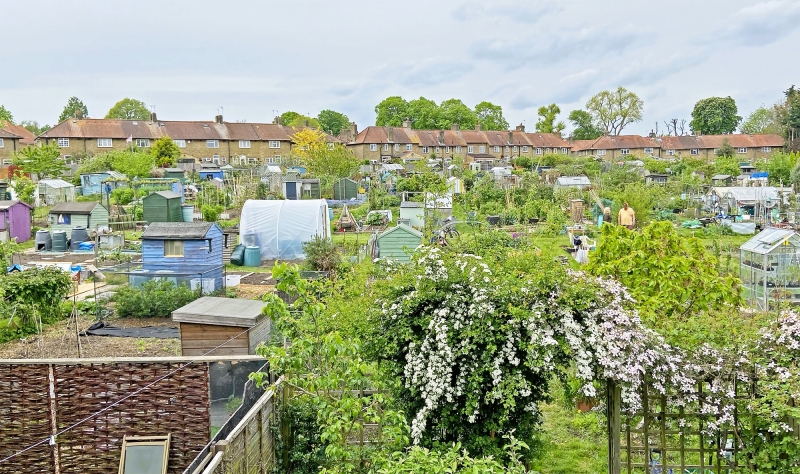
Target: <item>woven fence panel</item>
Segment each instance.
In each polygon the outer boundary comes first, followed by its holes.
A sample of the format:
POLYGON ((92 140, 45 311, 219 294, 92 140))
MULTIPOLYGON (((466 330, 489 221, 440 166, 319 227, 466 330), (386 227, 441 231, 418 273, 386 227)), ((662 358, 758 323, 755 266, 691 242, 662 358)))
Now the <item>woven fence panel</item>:
MULTIPOLYGON (((58 444, 61 472, 96 474, 114 472, 118 469, 123 436, 144 436, 171 435, 168 473, 181 473, 202 449, 209 438, 210 426, 208 384, 208 372, 206 364, 191 364, 133 397, 129 398, 59 437, 58 444)), ((55 367, 58 429, 63 429, 107 407, 136 390, 168 374, 179 366, 165 363, 144 364, 60 365, 55 367)))
MULTIPOLYGON (((27 447, 46 439, 51 433, 48 390, 49 386, 48 365, 1 365, 0 370, 0 460, 10 456, 27 447)), ((48 443, 44 443, 5 462, 0 468, 0 472, 11 474, 26 474, 53 471, 52 449, 48 443)))

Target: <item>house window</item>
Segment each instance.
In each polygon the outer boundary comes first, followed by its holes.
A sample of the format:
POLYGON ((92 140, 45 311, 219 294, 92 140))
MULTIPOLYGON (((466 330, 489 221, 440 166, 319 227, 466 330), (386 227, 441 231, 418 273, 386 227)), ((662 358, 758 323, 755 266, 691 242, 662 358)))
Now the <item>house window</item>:
POLYGON ((494 146, 493 148, 493 152, 495 153, 499 153, 500 151, 500 147, 498 146, 494 146))
POLYGON ((186 140, 180 139, 173 139, 173 141, 178 148, 186 148, 186 140))
POLYGON ((280 148, 280 141, 269 141, 269 148, 280 148))
POLYGON ((136 146, 140 148, 146 148, 150 147, 150 140, 148 139, 136 139, 136 146))
MULTIPOLYGON (((527 153, 528 151, 528 147, 523 145, 522 150, 523 153, 527 153)), ((516 152, 516 148, 515 146, 515 150, 516 152)))
POLYGON ((536 148, 536 153, 537 155, 541 155, 542 153, 542 148, 536 148))
POLYGON ((166 436, 159 436, 141 437, 125 436, 123 439, 119 470, 119 474, 132 474, 153 473, 166 474, 169 456, 170 435, 166 436))
POLYGON ((484 147, 486 146, 479 146, 479 153, 485 153, 486 148, 484 147))
POLYGON ((742 154, 747 153, 747 148, 745 147, 739 147, 737 151, 738 151, 739 154, 742 154))
POLYGON ((604 150, 597 150, 596 154, 599 156, 605 156, 606 154, 606 150, 602 149, 604 150))
POLYGON ((164 257, 184 257, 184 242, 177 240, 164 240, 164 257))
POLYGON ((281 162, 281 155, 275 155, 274 157, 274 161, 276 164, 280 164, 281 162))
POLYGON ((215 155, 212 156, 212 162, 218 165, 220 164, 220 156, 215 154, 215 155))
POLYGON ((438 154, 440 153, 440 147, 436 147, 435 151, 437 155, 438 154))
POLYGON ((620 152, 622 155, 626 155, 630 154, 630 150, 625 148, 624 148, 620 150, 620 152))
POLYGON ((427 146, 423 146, 422 148, 422 152, 423 154, 427 154, 428 152, 428 148, 427 146))
POLYGON ((108 138, 99 138, 97 141, 97 146, 100 147, 104 148, 108 148, 112 147, 112 139, 108 138))
POLYGON ((57 146, 61 148, 69 147, 69 138, 58 138, 57 141, 57 146))
POLYGON ((567 154, 568 152, 568 148, 561 148, 561 153, 563 154, 567 154))
POLYGON ((452 147, 448 146, 446 148, 446 153, 451 153, 451 148, 452 147))
POLYGON ((653 148, 644 148, 644 153, 648 154, 652 154, 653 152, 653 148))
POLYGON ((509 146, 505 146, 504 150, 505 154, 509 154, 510 151, 510 147, 509 146))
POLYGON ((675 154, 675 150, 673 149, 670 149, 666 150, 666 155, 669 156, 674 156, 675 154))
POLYGON ((12 159, 3 159, 2 162, 3 165, 6 166, 10 165, 14 162, 13 161, 12 159))
POLYGON ((370 144, 369 148, 371 152, 372 151, 377 151, 377 144, 370 144))
POLYGON ((545 154, 551 154, 551 150, 550 148, 546 148, 545 150, 545 154))
POLYGON ((413 147, 413 145, 411 144, 406 144, 406 151, 412 151, 413 147))
POLYGON ((384 151, 389 151, 389 144, 384 144, 384 151))
MULTIPOLYGON (((247 159, 250 164, 255 164, 259 162, 258 158, 252 157, 247 159)), ((272 158, 265 158, 266 163, 271 163, 272 158)))
POLYGON ((399 144, 395 144, 394 147, 394 151, 399 151, 400 146, 399 144))
POLYGON ((4 139, 2 138, 0 138, 0 148, 3 148, 4 146, 4 139))
POLYGON ((456 153, 461 153, 462 151, 462 147, 460 146, 456 146, 456 153))
POLYGON ((206 143, 207 148, 219 148, 219 141, 217 140, 207 140, 206 143))
POLYGON ((243 148, 247 149, 251 148, 251 145, 250 140, 239 140, 239 148, 243 148))
POLYGON ((474 151, 474 146, 468 146, 468 150, 467 152, 469 153, 473 153, 474 151))
POLYGON ((762 153, 767 153, 771 152, 771 147, 762 147, 761 149, 762 153))
POLYGON ((699 149, 691 149, 690 152, 691 155, 699 155, 699 149))

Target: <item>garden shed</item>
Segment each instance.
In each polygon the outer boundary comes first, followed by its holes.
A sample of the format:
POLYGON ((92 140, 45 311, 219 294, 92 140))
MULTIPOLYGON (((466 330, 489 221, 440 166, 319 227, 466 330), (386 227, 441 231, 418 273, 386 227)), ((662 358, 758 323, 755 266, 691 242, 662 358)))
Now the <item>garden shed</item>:
POLYGON ((447 179, 448 192, 451 194, 462 194, 464 191, 464 184, 462 179, 454 176, 452 176, 447 179))
POLYGON ((242 209, 240 219, 240 242, 246 245, 260 247, 261 260, 290 259, 303 258, 302 244, 317 236, 326 238, 330 236, 328 208, 326 200, 247 200, 242 209))
POLYGON ((379 249, 379 257, 394 260, 400 262, 409 262, 411 253, 421 244, 423 234, 419 231, 403 224, 398 225, 384 232, 377 237, 377 245, 379 249))
POLYGON ((317 178, 305 178, 300 180, 301 192, 301 199, 321 199, 321 193, 320 180, 317 178))
POLYGON ((399 218, 409 226, 416 229, 421 229, 424 227, 425 219, 425 213, 424 204, 420 202, 405 201, 400 203, 399 218))
POLYGON ((216 178, 216 179, 223 180, 223 171, 217 167, 212 167, 204 165, 200 168, 202 169, 198 171, 199 177, 201 181, 210 181, 216 178))
POLYGON ((26 203, 19 201, 0 200, 0 242, 10 241, 11 239, 16 238, 18 243, 27 242, 31 237, 31 221, 32 207, 26 203))
POLYGON ((568 177, 564 176, 556 179, 554 186, 554 191, 558 191, 559 189, 574 188, 582 190, 587 189, 591 187, 591 183, 588 177, 584 176, 576 176, 568 177))
POLYGON ((800 263, 797 258, 800 247, 800 236, 797 232, 788 229, 766 228, 740 247, 740 273, 745 301, 752 306, 764 310, 774 309, 777 302, 800 303, 800 263))
POLYGON ((118 184, 117 180, 121 180, 126 178, 124 174, 114 171, 103 172, 84 174, 80 174, 81 190, 81 195, 85 196, 105 193, 105 182, 111 179, 109 183, 112 189, 116 188, 118 184))
POLYGON ((61 230, 66 231, 69 236, 73 228, 80 226, 85 227, 89 233, 100 228, 107 228, 109 225, 109 214, 106 208, 98 202, 62 202, 53 206, 49 212, 50 232, 61 230))
POLYGON ((342 178, 334 183, 333 188, 333 200, 350 200, 358 197, 358 189, 359 187, 357 182, 349 178, 342 178))
POLYGON ((177 284, 185 283, 193 289, 202 288, 203 292, 208 293, 223 288, 223 233, 216 223, 204 222, 154 222, 148 226, 142 236, 142 271, 133 278, 131 282, 136 287, 139 279, 144 280, 156 277, 168 278, 177 284))
POLYGON ((76 198, 76 188, 72 184, 60 179, 47 179, 38 181, 38 194, 39 202, 49 206, 62 202, 74 202, 76 198))
POLYGON ((216 297, 202 297, 172 312, 172 320, 180 325, 182 356, 201 356, 214 349, 209 355, 254 355, 257 345, 268 340, 271 328, 271 320, 261 313, 265 303, 259 300, 235 299, 216 297))
POLYGON ((179 180, 184 184, 186 180, 185 172, 183 169, 177 168, 164 168, 164 178, 171 179, 175 179, 179 180))
POLYGON ((181 206, 181 196, 172 191, 159 191, 151 194, 142 199, 143 213, 143 219, 149 224, 155 222, 183 222, 181 206))

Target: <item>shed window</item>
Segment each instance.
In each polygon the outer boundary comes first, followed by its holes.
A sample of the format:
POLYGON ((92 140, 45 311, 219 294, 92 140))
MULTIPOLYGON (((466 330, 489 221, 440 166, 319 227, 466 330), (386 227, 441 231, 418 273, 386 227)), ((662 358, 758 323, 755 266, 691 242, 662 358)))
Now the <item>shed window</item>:
POLYGON ((167 469, 170 439, 170 435, 165 436, 141 437, 133 437, 125 436, 123 440, 119 469, 118 474, 165 474, 167 469))
POLYGON ((184 257, 184 241, 174 241, 168 240, 164 242, 164 257, 184 257))

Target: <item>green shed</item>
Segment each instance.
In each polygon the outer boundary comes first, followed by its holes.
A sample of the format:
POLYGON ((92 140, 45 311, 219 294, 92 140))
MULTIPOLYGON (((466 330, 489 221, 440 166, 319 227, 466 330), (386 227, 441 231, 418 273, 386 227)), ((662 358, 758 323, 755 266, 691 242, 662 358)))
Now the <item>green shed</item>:
POLYGON ((386 258, 402 262, 406 262, 410 261, 410 254, 421 244, 422 238, 422 233, 404 224, 400 224, 384 232, 377 237, 377 245, 379 249, 379 258, 386 258))
POLYGON ((157 191, 143 198, 143 219, 149 224, 155 222, 183 222, 181 206, 181 196, 171 191, 157 191))
POLYGON ((184 170, 179 168, 164 168, 164 178, 171 179, 177 179, 181 181, 181 183, 186 183, 187 181, 186 175, 184 170))
POLYGON ((320 180, 317 178, 308 178, 300 180, 301 188, 301 199, 321 199, 321 195, 320 180))
POLYGON ((61 202, 54 205, 49 212, 50 227, 51 232, 59 230, 66 231, 68 236, 71 235, 72 229, 78 226, 82 226, 86 228, 89 233, 100 228, 108 227, 109 223, 109 214, 106 208, 98 202, 61 202))
POLYGON ((359 187, 357 182, 348 178, 343 178, 333 184, 333 192, 334 200, 347 200, 355 198, 358 196, 358 191, 359 187))

